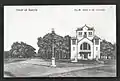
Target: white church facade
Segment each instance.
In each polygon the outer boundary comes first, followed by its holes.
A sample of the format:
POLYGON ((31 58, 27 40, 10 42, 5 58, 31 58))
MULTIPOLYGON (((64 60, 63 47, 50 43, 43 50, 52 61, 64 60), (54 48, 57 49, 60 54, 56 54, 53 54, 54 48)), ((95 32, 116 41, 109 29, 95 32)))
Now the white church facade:
POLYGON ((77 62, 79 60, 86 60, 99 59, 100 57, 100 43, 101 39, 97 36, 95 34, 95 29, 93 27, 89 27, 86 25, 82 26, 84 27, 78 28, 77 28, 76 32, 76 36, 71 38, 71 59, 73 62, 77 62))

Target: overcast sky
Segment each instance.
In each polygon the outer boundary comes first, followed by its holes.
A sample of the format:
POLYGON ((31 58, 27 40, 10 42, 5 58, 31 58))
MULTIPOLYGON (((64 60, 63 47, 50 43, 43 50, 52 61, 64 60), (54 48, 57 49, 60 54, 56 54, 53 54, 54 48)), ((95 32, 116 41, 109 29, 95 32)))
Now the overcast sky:
POLYGON ((84 26, 86 24, 87 26, 94 27, 95 29, 95 34, 101 38, 102 39, 106 39, 106 40, 111 42, 114 43, 116 42, 116 6, 114 5, 70 5, 62 6, 64 5, 60 5, 58 6, 4 6, 4 49, 5 51, 10 50, 12 44, 17 41, 20 42, 22 41, 33 46, 34 47, 38 50, 37 42, 37 38, 39 37, 43 37, 46 34, 51 32, 52 28, 54 28, 56 33, 59 35, 64 36, 66 35, 75 36, 75 30, 80 27, 84 26), (94 9, 94 11, 83 11, 83 9, 94 9), (37 12, 36 10, 32 11, 29 11, 29 9, 37 9, 37 12), (24 10, 22 11, 18 11, 19 9, 23 9, 24 10), (27 10, 28 11, 24 11, 26 8, 27 10), (81 8, 81 11, 77 11, 80 10, 81 8), (101 10, 102 8, 102 12, 101 10))

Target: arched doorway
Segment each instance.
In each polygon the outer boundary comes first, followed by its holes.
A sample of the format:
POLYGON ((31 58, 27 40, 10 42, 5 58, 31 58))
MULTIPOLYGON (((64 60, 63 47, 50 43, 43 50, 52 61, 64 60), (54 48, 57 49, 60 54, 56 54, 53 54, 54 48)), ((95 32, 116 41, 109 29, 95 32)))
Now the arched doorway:
POLYGON ((85 42, 81 44, 80 47, 80 52, 79 53, 81 57, 82 55, 82 59, 89 59, 88 56, 88 55, 91 56, 91 47, 89 43, 85 42))

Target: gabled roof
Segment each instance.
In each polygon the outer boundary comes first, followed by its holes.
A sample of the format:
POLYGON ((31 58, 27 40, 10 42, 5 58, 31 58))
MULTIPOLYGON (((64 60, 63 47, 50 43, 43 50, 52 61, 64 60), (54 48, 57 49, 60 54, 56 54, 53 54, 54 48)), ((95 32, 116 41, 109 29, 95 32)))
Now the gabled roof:
MULTIPOLYGON (((93 40, 97 39, 101 39, 99 37, 95 35, 92 40, 91 40, 87 38, 85 39, 87 39, 92 42, 93 42, 93 40)), ((79 42, 84 39, 86 38, 83 37, 82 39, 77 42, 79 42)))
MULTIPOLYGON (((84 39, 86 38, 82 38, 82 39, 77 42, 79 42, 84 39)), ((85 39, 87 39, 92 42, 93 42, 93 41, 87 38, 85 39)))
POLYGON ((78 27, 76 31, 80 31, 83 30, 84 27, 87 27, 89 31, 90 30, 94 30, 94 28, 93 27, 89 27, 85 24, 83 27, 79 28, 78 27))

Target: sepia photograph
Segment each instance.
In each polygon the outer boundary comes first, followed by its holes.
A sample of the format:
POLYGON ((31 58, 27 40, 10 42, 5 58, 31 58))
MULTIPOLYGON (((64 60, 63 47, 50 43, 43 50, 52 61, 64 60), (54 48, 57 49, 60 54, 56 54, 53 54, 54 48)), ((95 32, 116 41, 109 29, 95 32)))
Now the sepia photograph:
POLYGON ((22 6, 4 6, 4 58, 4 76, 2 77, 6 78, 11 77, 11 78, 18 77, 117 77, 116 61, 117 61, 116 54, 117 56, 116 47, 116 5, 30 5, 22 6))

